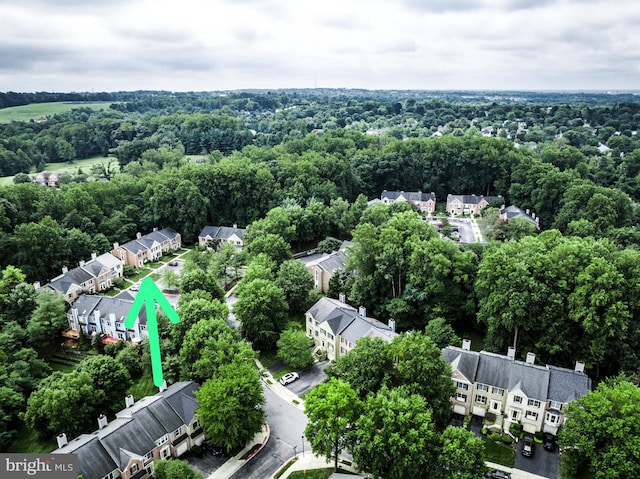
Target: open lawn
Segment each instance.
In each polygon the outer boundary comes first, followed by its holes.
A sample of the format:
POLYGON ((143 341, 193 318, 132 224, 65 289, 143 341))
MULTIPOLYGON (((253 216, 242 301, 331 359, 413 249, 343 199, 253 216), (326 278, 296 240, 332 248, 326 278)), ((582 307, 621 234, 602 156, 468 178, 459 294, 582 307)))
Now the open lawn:
POLYGON ((514 467, 515 463, 515 450, 509 447, 497 443, 489 438, 482 438, 485 446, 485 460, 509 467, 514 467))
POLYGON ((27 122, 31 120, 36 120, 57 114, 70 111, 79 108, 90 108, 94 110, 98 110, 102 109, 107 110, 113 102, 51 102, 49 103, 37 103, 0 109, 0 123, 9 123, 13 121, 23 121, 27 122))
MULTIPOLYGON (((92 166, 96 164, 113 162, 112 169, 115 167, 115 171, 118 171, 118 164, 116 159, 111 157, 104 157, 100 156, 86 159, 76 160, 72 162, 58 163, 47 163, 44 171, 61 171, 76 174, 80 168, 85 174, 89 174, 92 166)), ((13 176, 8 176, 4 177, 0 177, 0 186, 4 186, 13 185, 13 176)), ((35 169, 30 172, 31 175, 36 174, 35 169)))
POLYGON ((333 474, 334 470, 333 468, 325 468, 321 469, 318 469, 302 471, 294 471, 289 475, 289 479, 327 479, 333 474))

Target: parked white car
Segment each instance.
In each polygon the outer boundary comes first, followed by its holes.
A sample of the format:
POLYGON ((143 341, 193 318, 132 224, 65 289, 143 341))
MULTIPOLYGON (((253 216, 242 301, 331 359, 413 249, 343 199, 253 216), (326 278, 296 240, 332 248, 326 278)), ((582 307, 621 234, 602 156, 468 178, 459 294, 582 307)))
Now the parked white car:
POLYGON ((291 372, 293 373, 288 373, 282 376, 279 381, 282 385, 286 385, 295 381, 299 378, 299 374, 296 372, 291 372))

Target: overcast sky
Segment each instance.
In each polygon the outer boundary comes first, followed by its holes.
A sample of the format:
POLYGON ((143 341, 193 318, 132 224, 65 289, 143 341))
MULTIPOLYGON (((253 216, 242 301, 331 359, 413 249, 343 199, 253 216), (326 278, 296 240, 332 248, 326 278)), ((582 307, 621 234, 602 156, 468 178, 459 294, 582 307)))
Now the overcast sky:
POLYGON ((640 89, 640 0, 171 0, 0 0, 0 91, 101 91, 159 89, 170 91, 334 87, 378 89, 619 90, 640 89))

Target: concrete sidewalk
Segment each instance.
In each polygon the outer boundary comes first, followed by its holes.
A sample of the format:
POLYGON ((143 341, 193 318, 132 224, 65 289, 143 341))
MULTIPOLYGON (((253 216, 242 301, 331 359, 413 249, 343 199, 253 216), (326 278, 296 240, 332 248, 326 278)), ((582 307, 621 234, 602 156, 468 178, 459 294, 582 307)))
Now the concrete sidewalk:
MULTIPOLYGON (((334 459, 328 459, 324 456, 315 456, 310 452, 303 454, 299 454, 289 459, 280 470, 293 461, 295 461, 280 477, 280 479, 286 479, 293 471, 302 471, 318 469, 333 468, 334 466, 334 459)), ((346 463, 341 458, 338 463, 340 468, 358 474, 358 471, 352 466, 350 462, 346 463)), ((279 471, 278 471, 271 477, 275 477, 279 471)))
POLYGON ((269 439, 270 431, 268 424, 265 422, 261 431, 257 433, 251 441, 248 441, 246 446, 237 454, 226 462, 219 468, 207 477, 207 479, 226 479, 230 477, 243 466, 262 449, 269 439), (253 449, 256 445, 260 445, 250 456, 243 458, 247 453, 253 449))
POLYGON ((511 475, 512 479, 548 479, 548 478, 524 471, 522 470, 510 468, 497 463, 486 462, 487 467, 493 470, 499 470, 507 473, 511 475))

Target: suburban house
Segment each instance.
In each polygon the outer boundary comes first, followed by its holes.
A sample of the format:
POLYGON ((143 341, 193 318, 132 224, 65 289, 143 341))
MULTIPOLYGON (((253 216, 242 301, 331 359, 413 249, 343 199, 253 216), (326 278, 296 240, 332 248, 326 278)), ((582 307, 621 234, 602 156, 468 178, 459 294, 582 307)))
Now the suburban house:
POLYGON ((166 228, 159 230, 156 227, 151 233, 144 235, 137 233, 137 238, 122 245, 118 243, 114 243, 111 254, 120 259, 125 264, 139 268, 147 262, 158 260, 164 253, 181 248, 181 235, 171 228, 166 228))
POLYGON ((498 201, 504 204, 504 198, 501 196, 466 195, 455 195, 449 194, 447 197, 447 204, 446 209, 449 214, 454 215, 473 215, 480 214, 481 210, 490 204, 498 201))
POLYGON ((125 406, 110 423, 105 415, 98 416, 98 429, 90 434, 83 434, 69 442, 64 433, 57 436, 58 447, 52 454, 78 454, 79 475, 86 479, 144 479, 150 477, 153 472, 154 460, 180 457, 196 445, 200 446, 204 440, 204 434, 196 413, 198 405, 194 393, 199 389, 199 385, 192 381, 176 383, 167 388, 163 387, 156 395, 146 397, 136 402, 131 394, 125 398, 125 406))
POLYGON ((314 288, 321 290, 322 292, 326 294, 329 288, 329 281, 336 271, 342 273, 344 270, 347 262, 347 258, 343 248, 328 254, 325 254, 321 257, 306 263, 307 269, 314 279, 314 288))
POLYGON ((59 187, 59 180, 61 176, 71 176, 67 173, 62 171, 42 171, 30 177, 31 181, 40 185, 44 186, 55 187, 59 187))
POLYGON ((358 310, 345 303, 344 295, 341 295, 340 300, 324 297, 319 300, 305 313, 307 334, 314 342, 315 348, 326 352, 328 360, 336 360, 341 356, 349 352, 355 345, 356 341, 362 337, 378 337, 390 343, 396 335, 395 330, 395 322, 390 319, 389 324, 385 324, 373 318, 367 317, 365 308, 361 306, 358 310))
POLYGON ((230 243, 240 250, 244 245, 244 236, 247 230, 242 228, 238 228, 235 223, 233 227, 219 226, 205 226, 198 236, 199 245, 204 247, 211 243, 218 241, 221 243, 230 243))
POLYGON ((396 191, 390 191, 384 190, 381 195, 381 201, 385 204, 389 204, 398 201, 405 201, 410 202, 417 206, 419 211, 425 213, 432 214, 435 212, 436 204, 436 198, 435 193, 412 192, 396 191))
POLYGON ((488 428, 502 429, 507 432, 512 423, 520 423, 525 432, 534 433, 538 431, 556 433, 565 420, 564 409, 569 402, 586 394, 591 390, 591 380, 584 372, 584 363, 577 361, 574 370, 555 366, 535 364, 535 354, 528 352, 525 361, 515 360, 515 349, 510 348, 506 356, 484 351, 470 351, 470 340, 464 340, 462 348, 449 346, 442 350, 442 356, 451 366, 453 380, 456 386, 456 395, 452 400, 452 408, 454 413, 484 417, 490 412, 496 416, 495 423, 488 428))
MULTIPOLYGON (((91 294, 105 290, 113 286, 114 279, 123 277, 123 265, 122 261, 107 253, 98 256, 94 252, 90 261, 80 261, 79 266, 70 270, 64 266, 61 274, 48 283, 43 287, 53 291, 61 295, 68 303, 72 303, 80 294, 87 293, 91 294)), ((34 286, 39 290, 39 283, 34 286)))
POLYGON ((79 334, 83 333, 90 336, 94 334, 102 335, 103 343, 115 343, 121 340, 139 342, 148 335, 146 321, 146 309, 142 308, 132 329, 125 329, 124 322, 133 302, 133 298, 126 292, 115 297, 110 297, 84 294, 77 298, 72 304, 67 313, 69 328, 79 334))
POLYGON ((539 216, 538 218, 534 212, 530 214, 530 210, 528 209, 525 211, 516 206, 511 206, 507 207, 503 206, 499 211, 499 216, 503 221, 508 222, 513 219, 523 219, 529 222, 539 230, 539 216))

